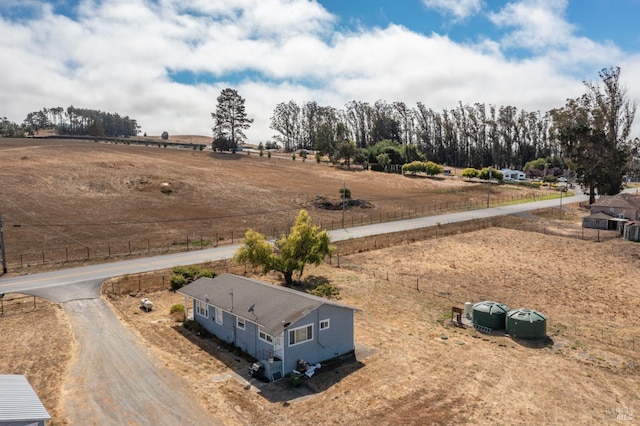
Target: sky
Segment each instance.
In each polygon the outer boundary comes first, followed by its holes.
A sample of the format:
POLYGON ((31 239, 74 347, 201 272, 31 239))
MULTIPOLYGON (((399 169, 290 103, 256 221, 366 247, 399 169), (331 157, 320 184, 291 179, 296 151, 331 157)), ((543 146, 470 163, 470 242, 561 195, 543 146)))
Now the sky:
MULTIPOLYGON (((311 101, 341 109, 350 101, 402 101, 414 108, 417 101, 434 110, 451 109, 460 104, 482 103, 545 112, 585 93, 584 81, 599 82, 598 71, 613 66, 621 67, 621 80, 631 101, 640 100, 640 35, 636 21, 640 14, 640 0, 155 0, 0 0, 0 115, 20 124, 29 112, 56 106, 98 109, 137 119, 142 131, 154 136, 160 133, 210 135, 217 97, 224 88, 234 88, 246 101, 246 112, 255 121, 246 133, 249 144, 270 140, 274 133, 268 126, 276 104, 293 100, 300 104, 311 101)), ((639 116, 632 136, 640 136, 639 116)))

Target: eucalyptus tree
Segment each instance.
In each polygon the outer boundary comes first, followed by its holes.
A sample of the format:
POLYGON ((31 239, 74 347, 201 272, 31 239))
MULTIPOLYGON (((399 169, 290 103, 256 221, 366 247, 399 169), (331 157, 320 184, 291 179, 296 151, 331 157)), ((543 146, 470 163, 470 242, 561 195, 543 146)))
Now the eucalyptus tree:
POLYGON ((281 143, 285 151, 290 152, 294 150, 298 145, 300 140, 302 123, 301 120, 301 109, 294 100, 290 100, 288 103, 282 102, 275 107, 271 120, 270 128, 279 133, 274 138, 281 143))
POLYGON ((595 202, 595 189, 600 194, 613 195, 619 193, 622 189, 624 173, 634 148, 634 143, 629 138, 636 110, 636 103, 629 100, 625 88, 620 85, 620 68, 612 67, 600 71, 599 75, 603 85, 590 82, 585 83, 587 90, 585 94, 575 99, 568 99, 565 106, 551 111, 554 122, 554 132, 562 147, 564 155, 573 163, 585 186, 589 187, 590 203, 595 202))

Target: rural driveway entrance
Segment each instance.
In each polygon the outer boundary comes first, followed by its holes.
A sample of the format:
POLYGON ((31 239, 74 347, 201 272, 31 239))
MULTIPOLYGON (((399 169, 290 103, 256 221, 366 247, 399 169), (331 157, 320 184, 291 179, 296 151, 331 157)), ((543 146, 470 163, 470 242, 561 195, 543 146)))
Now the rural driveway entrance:
POLYGON ((104 300, 99 298, 67 301, 63 305, 70 318, 76 340, 79 346, 64 384, 63 397, 66 412, 71 424, 78 425, 215 425, 220 424, 210 413, 201 406, 190 391, 185 380, 163 366, 158 358, 145 348, 144 344, 136 338, 133 332, 124 326, 104 300))

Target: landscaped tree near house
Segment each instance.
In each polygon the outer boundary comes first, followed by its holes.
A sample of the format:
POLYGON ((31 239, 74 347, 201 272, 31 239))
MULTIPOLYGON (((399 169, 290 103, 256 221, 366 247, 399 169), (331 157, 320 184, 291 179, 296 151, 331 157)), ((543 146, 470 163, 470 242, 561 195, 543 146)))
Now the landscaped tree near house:
POLYGON ((306 264, 319 265, 326 256, 332 254, 336 248, 330 244, 330 240, 327 232, 312 225, 310 215, 304 210, 300 210, 295 222, 289 233, 284 235, 273 244, 265 240, 264 235, 250 229, 246 232, 243 244, 234 255, 234 260, 241 264, 247 263, 254 267, 262 267, 264 272, 277 271, 283 274, 287 286, 293 285, 293 273, 298 271, 298 279, 302 276, 306 264))
POLYGON ((249 128, 254 119, 248 119, 244 105, 245 99, 240 96, 236 90, 230 88, 222 89, 220 96, 217 99, 216 113, 210 113, 215 123, 213 129, 213 140, 226 139, 230 141, 232 146, 232 152, 236 152, 237 145, 246 138, 243 131, 249 128))
POLYGON ((551 111, 557 136, 565 154, 575 165, 577 174, 582 177, 583 184, 589 188, 590 202, 595 202, 595 189, 599 194, 614 195, 621 191, 623 183, 623 176, 634 147, 629 137, 636 110, 636 104, 627 98, 626 90, 619 84, 620 68, 613 67, 599 71, 599 76, 602 80, 604 86, 592 83, 585 83, 588 92, 580 98, 567 100, 565 107, 551 111))

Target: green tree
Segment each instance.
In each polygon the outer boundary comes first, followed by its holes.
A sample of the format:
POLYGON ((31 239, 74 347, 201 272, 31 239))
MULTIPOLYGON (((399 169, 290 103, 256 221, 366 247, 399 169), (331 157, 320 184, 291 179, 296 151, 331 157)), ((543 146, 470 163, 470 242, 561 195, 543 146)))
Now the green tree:
POLYGON ((228 88, 222 90, 217 99, 216 113, 210 113, 215 123, 212 129, 214 140, 222 139, 226 139, 230 141, 232 146, 232 152, 236 152, 238 143, 245 139, 244 130, 248 129, 253 120, 248 118, 245 109, 245 99, 240 96, 236 90, 228 88))
POLYGON ((293 273, 298 272, 298 279, 302 276, 306 264, 320 265, 325 256, 330 255, 335 251, 335 247, 330 244, 330 240, 327 232, 312 225, 310 216, 305 210, 301 210, 288 234, 284 235, 273 244, 265 240, 264 235, 252 230, 247 231, 242 245, 234 255, 234 260, 241 264, 247 263, 254 267, 262 267, 264 272, 274 271, 281 272, 284 276, 286 286, 293 286, 293 273))
POLYGON ((589 189, 590 203, 595 202, 595 194, 596 188, 599 194, 614 195, 620 192, 623 186, 623 177, 634 147, 629 137, 636 110, 636 102, 630 102, 625 89, 620 84, 620 67, 600 70, 599 76, 602 80, 603 86, 592 83, 586 83, 587 93, 576 99, 568 99, 564 107, 550 112, 553 118, 555 134, 561 145, 564 153, 573 165, 583 184, 589 189))
POLYGON ((345 140, 338 143, 336 151, 334 153, 334 157, 333 157, 335 161, 344 160, 344 161, 348 168, 350 168, 352 161, 358 152, 355 142, 350 140, 345 140))
POLYGON ((463 178, 467 178, 469 179, 477 177, 479 172, 477 169, 473 168, 467 168, 463 170, 461 175, 462 175, 463 178))
POLYGON ((429 176, 433 176, 444 173, 444 167, 431 161, 427 161, 424 165, 425 173, 429 176))

